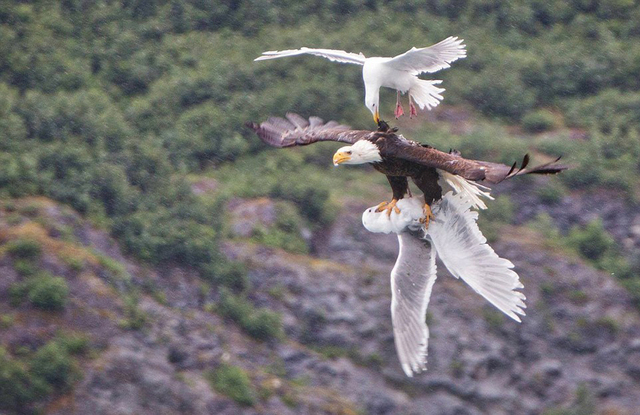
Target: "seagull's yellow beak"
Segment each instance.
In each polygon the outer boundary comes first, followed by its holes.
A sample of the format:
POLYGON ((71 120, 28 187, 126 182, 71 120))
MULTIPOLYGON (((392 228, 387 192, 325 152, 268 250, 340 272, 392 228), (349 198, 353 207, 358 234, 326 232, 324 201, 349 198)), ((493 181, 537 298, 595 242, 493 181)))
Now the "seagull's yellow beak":
POLYGON ((342 163, 351 160, 351 155, 345 152, 344 152, 339 151, 334 154, 333 158, 333 162, 334 166, 337 166, 342 163))
POLYGON ((376 124, 379 124, 380 122, 379 112, 377 108, 377 106, 373 115, 373 118, 376 124))

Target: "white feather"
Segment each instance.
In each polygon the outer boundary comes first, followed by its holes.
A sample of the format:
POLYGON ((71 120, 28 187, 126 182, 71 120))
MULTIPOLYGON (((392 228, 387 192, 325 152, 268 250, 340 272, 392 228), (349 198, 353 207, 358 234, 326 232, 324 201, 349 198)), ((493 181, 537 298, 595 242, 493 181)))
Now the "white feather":
POLYGON ((424 203, 418 198, 403 198, 398 201, 396 205, 400 211, 400 214, 393 212, 391 216, 387 216, 385 212, 376 212, 376 207, 372 207, 364 211, 362 217, 362 221, 365 228, 369 231, 375 233, 383 233, 388 234, 392 232, 399 234, 408 228, 414 230, 419 229, 423 225, 419 222, 423 214, 423 207, 424 203))
POLYGON ((426 361, 429 333, 425 317, 433 285, 436 279, 436 255, 430 242, 406 231, 398 234, 399 248, 399 255, 391 273, 391 289, 392 295, 391 310, 396 350, 403 369, 406 375, 410 377, 415 373, 426 370, 426 361))
POLYGON ((433 242, 438 256, 453 276, 460 278, 496 307, 514 320, 521 321, 517 314, 524 315, 525 297, 523 293, 514 290, 524 288, 516 272, 512 270, 514 265, 509 261, 499 257, 487 243, 476 223, 478 216, 477 212, 470 210, 474 203, 467 193, 454 194, 450 191, 437 203, 432 206, 432 211, 435 217, 431 222, 427 231, 427 235, 433 242))
POLYGON ((453 193, 464 193, 472 202, 472 207, 479 209, 486 209, 487 207, 485 203, 480 199, 483 197, 493 201, 494 199, 489 192, 490 188, 487 187, 475 182, 467 180, 463 177, 446 172, 438 169, 440 177, 438 184, 443 188, 443 192, 446 193, 446 189, 449 188, 455 192, 453 193))

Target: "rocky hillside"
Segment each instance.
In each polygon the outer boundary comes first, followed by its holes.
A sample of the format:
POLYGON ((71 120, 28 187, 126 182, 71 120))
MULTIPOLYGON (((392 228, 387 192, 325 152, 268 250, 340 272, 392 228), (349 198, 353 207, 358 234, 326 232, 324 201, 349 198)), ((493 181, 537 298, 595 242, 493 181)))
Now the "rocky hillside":
POLYGON ((358 216, 366 206, 356 201, 346 204, 331 228, 311 235, 315 252, 311 257, 272 248, 242 238, 243 224, 254 222, 268 226, 277 204, 267 199, 237 199, 230 202, 241 219, 230 217, 236 225, 221 249, 227 257, 247 264, 250 288, 245 297, 215 288, 187 269, 178 267, 150 268, 125 257, 108 234, 87 222, 72 210, 40 197, 6 201, 0 214, 0 258, 1 366, 2 407, 11 413, 27 413, 37 408, 48 414, 289 414, 312 413, 341 414, 513 414, 560 414, 579 413, 634 414, 640 397, 640 315, 626 291, 610 276, 595 269, 575 255, 559 255, 538 232, 528 227, 505 225, 493 245, 499 254, 513 261, 524 283, 528 309, 521 325, 507 319, 466 286, 440 270, 427 317, 431 331, 428 371, 409 380, 402 372, 394 350, 390 314, 389 272, 395 259, 396 238, 366 233, 358 216), (262 306, 280 314, 284 332, 271 334, 251 329, 246 318, 269 319, 262 306))

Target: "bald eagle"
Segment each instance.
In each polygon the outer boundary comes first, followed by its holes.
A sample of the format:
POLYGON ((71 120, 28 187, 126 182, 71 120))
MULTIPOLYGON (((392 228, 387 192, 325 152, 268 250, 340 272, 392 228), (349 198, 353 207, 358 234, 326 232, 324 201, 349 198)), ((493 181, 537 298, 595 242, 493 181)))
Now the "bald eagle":
POLYGON ((424 220, 427 224, 433 216, 430 207, 433 202, 441 199, 443 194, 439 179, 443 178, 453 189, 474 195, 474 205, 478 208, 486 207, 477 196, 489 196, 478 182, 495 184, 511 177, 526 174, 554 174, 568 168, 554 161, 531 168, 527 168, 529 158, 526 154, 519 168, 515 162, 512 166, 496 163, 466 159, 454 151, 447 153, 405 138, 393 129, 387 129, 383 131, 353 130, 334 121, 325 123, 319 117, 311 117, 307 120, 297 114, 287 113, 286 119, 273 117, 260 124, 250 122, 246 125, 254 130, 263 142, 276 147, 284 147, 308 145, 320 141, 334 141, 350 144, 339 149, 333 156, 333 165, 370 163, 378 171, 386 175, 392 190, 392 198, 390 202, 383 202, 378 205, 378 211, 385 211, 389 217, 392 211, 399 213, 397 202, 409 193, 409 177, 424 195, 424 220))
POLYGON ((403 115, 404 111, 400 103, 400 93, 409 93, 410 116, 418 115, 413 100, 421 108, 430 109, 438 105, 443 98, 441 94, 446 90, 435 86, 443 82, 439 80, 422 80, 417 77, 423 73, 432 73, 449 67, 451 63, 467 56, 463 40, 456 37, 449 37, 432 46, 421 48, 413 48, 402 54, 392 57, 372 57, 366 58, 362 53, 356 54, 339 50, 308 48, 304 47, 300 49, 279 51, 266 51, 254 61, 258 61, 309 54, 323 57, 335 62, 362 65, 363 80, 365 85, 365 105, 372 112, 375 123, 380 123, 379 100, 379 91, 380 87, 392 88, 397 90, 397 97, 395 113, 396 119, 403 115))

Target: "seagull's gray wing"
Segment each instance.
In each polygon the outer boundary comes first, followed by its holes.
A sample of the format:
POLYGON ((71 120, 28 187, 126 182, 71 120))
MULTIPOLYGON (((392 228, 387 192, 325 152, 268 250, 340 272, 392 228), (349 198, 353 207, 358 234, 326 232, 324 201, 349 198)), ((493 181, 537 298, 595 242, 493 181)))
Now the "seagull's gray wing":
POLYGON ((293 50, 273 51, 269 51, 263 52, 262 56, 258 57, 254 61, 266 60, 287 57, 296 56, 304 54, 308 54, 323 57, 336 62, 363 65, 366 58, 362 53, 358 54, 348 52, 340 50, 309 48, 304 47, 302 48, 293 50))
POLYGON ((421 238, 418 232, 406 231, 398 234, 399 248, 399 254, 391 275, 392 302, 391 309, 395 343, 396 349, 404 372, 409 377, 426 369, 427 346, 429 334, 425 319, 427 308, 433 285, 436 279, 436 272, 435 253, 430 242, 421 238))
POLYGON ((408 51, 389 60, 385 64, 399 70, 407 71, 415 75, 427 72, 432 73, 450 67, 450 63, 458 59, 466 57, 465 45, 463 44, 464 40, 456 37, 448 37, 442 41, 429 47, 421 48, 413 48, 408 51))

